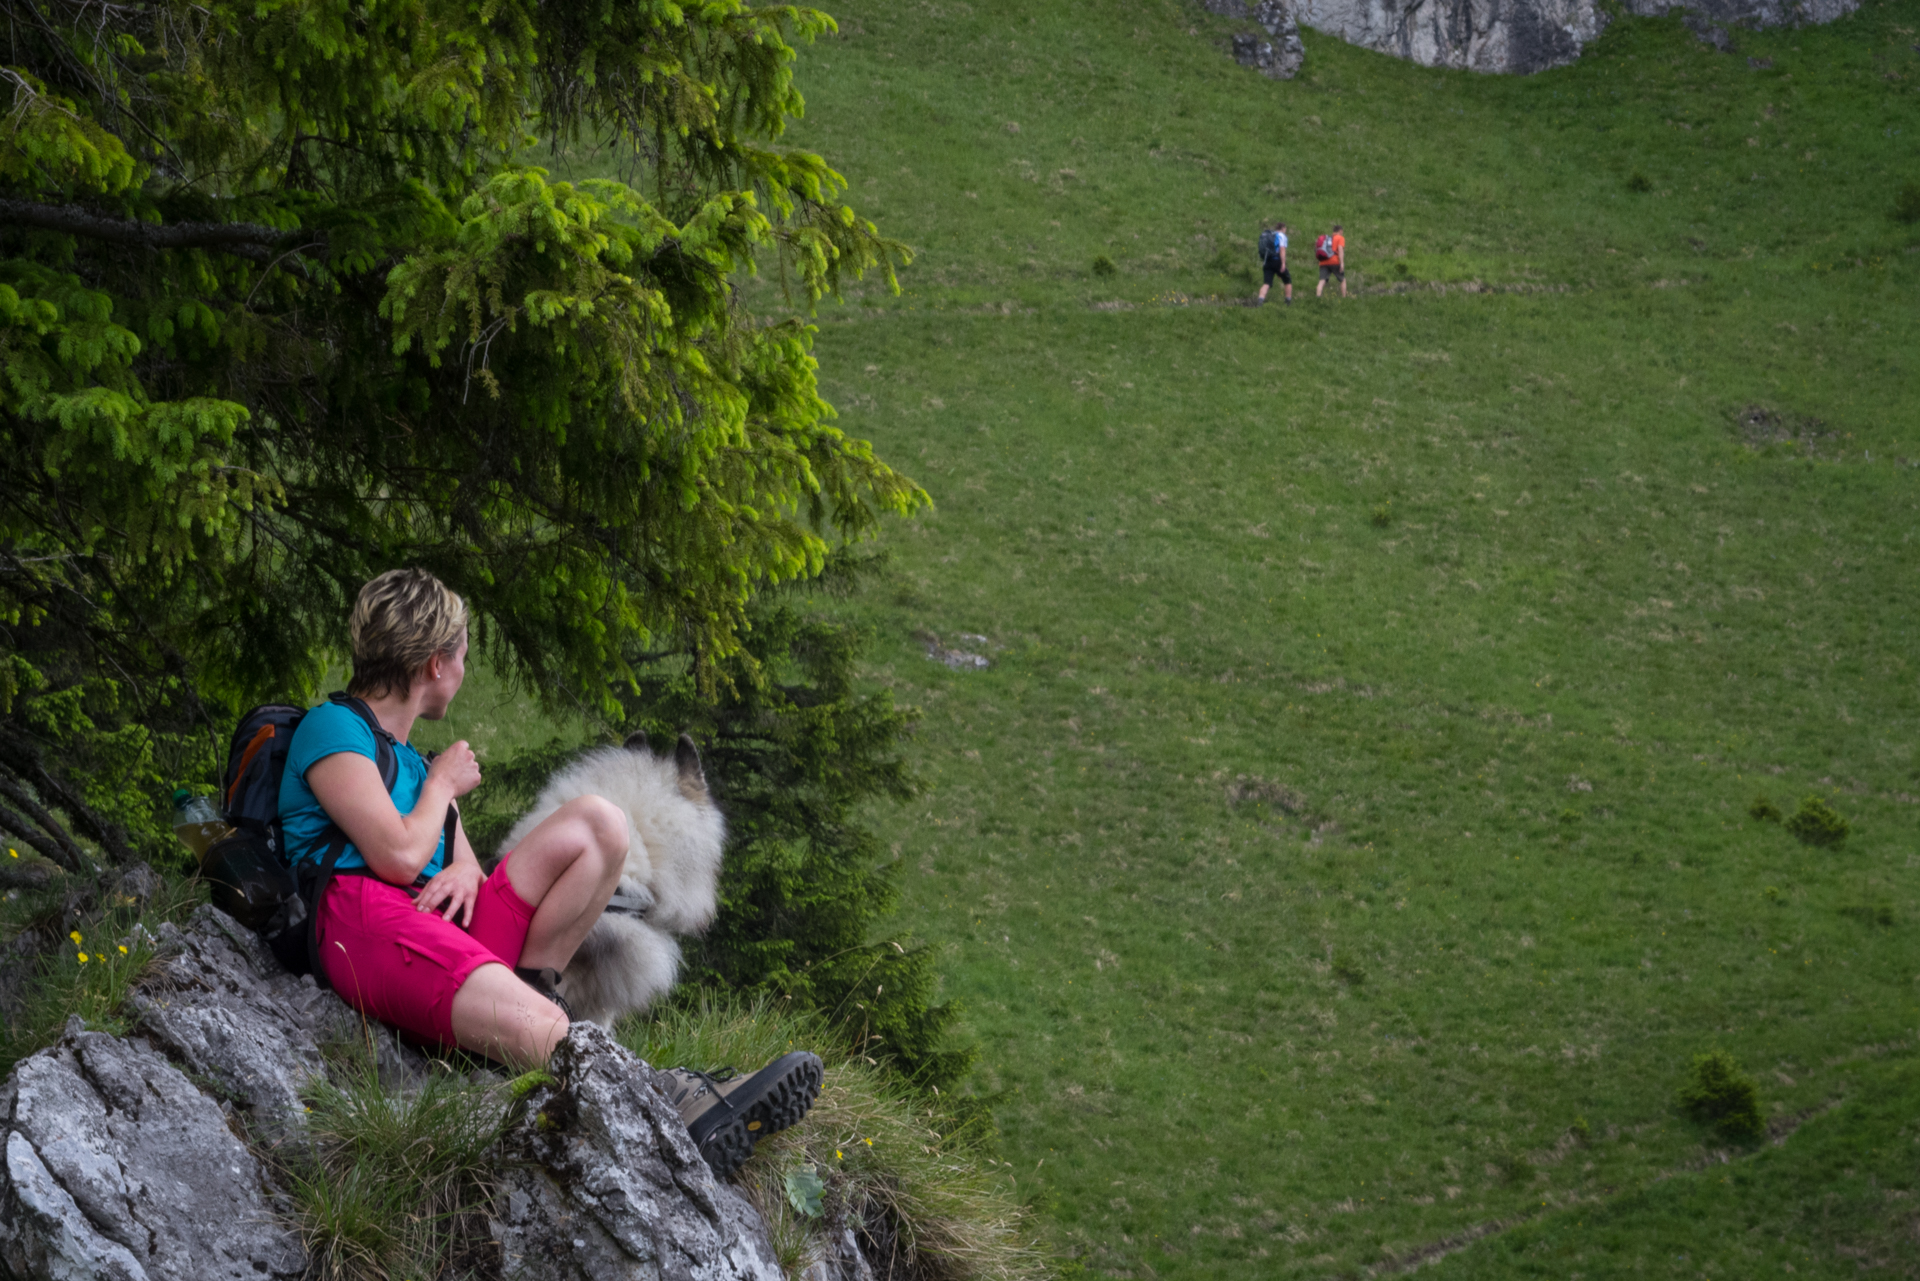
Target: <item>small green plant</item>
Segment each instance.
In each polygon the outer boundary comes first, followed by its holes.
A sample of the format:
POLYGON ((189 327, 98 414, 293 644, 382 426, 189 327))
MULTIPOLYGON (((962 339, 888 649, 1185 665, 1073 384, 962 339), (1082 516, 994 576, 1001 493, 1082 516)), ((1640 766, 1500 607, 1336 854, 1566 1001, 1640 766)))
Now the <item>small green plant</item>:
POLYGON ((1626 181, 1626 190, 1635 193, 1645 193, 1652 191, 1652 183, 1648 177, 1642 173, 1635 171, 1626 181))
POLYGON ((1769 903, 1777 906, 1783 904, 1785 897, 1783 893, 1778 887, 1769 885, 1762 892, 1763 898, 1769 903))
POLYGON ((1366 974, 1356 957, 1347 948, 1336 949, 1331 958, 1331 969, 1334 976, 1350 986, 1358 987, 1365 982, 1366 974))
POLYGON ((1376 527, 1385 528, 1391 524, 1392 518, 1392 508, 1391 499, 1374 507, 1370 515, 1370 521, 1376 527))
POLYGON ((1558 816, 1559 822, 1565 825, 1577 824, 1582 818, 1580 811, 1571 807, 1563 807, 1558 816))
POLYGON ((1092 272, 1097 277, 1105 278, 1114 276, 1117 271, 1116 265, 1110 257, 1104 254, 1094 256, 1092 263, 1092 272))
POLYGON ((810 1218, 819 1218, 823 1215, 822 1201, 825 1185, 814 1166, 810 1164, 796 1167, 788 1171, 784 1179, 784 1187, 788 1203, 799 1213, 810 1218))
POLYGON ((1492 1162, 1501 1181, 1511 1184, 1522 1184, 1531 1180, 1534 1173, 1534 1165, 1525 1153, 1509 1151, 1501 1154, 1492 1162))
POLYGON ((534 1069, 514 1078, 508 1085, 508 1095, 515 1100, 522 1099, 540 1087, 553 1083, 554 1079, 549 1073, 542 1069, 534 1069))
POLYGON ((1748 815, 1755 820, 1779 823, 1783 821, 1784 816, 1781 810, 1763 793, 1755 798, 1748 808, 1748 815))
POLYGON ((1908 224, 1920 223, 1920 181, 1909 181, 1901 187, 1896 194, 1893 209, 1894 216, 1898 221, 1908 224))
POLYGON ((1732 1055, 1723 1050, 1715 1050, 1693 1058, 1686 1081, 1678 1093, 1682 1109, 1700 1123, 1710 1126, 1726 1139, 1751 1140, 1764 1133, 1756 1082, 1743 1072, 1732 1055))
POLYGON ((1804 844, 1821 847, 1836 847, 1845 841, 1850 832, 1850 823, 1827 803, 1825 799, 1816 795, 1808 795, 1792 816, 1785 820, 1785 829, 1804 844))
POLYGON ((1591 1126, 1585 1117, 1577 1117, 1568 1128, 1568 1136, 1577 1144, 1582 1147, 1591 1147, 1593 1140, 1593 1134, 1591 1126))
POLYGON ((1891 906, 1883 903, 1849 905, 1840 909, 1841 914, 1871 927, 1890 928, 1895 922, 1895 915, 1891 906))

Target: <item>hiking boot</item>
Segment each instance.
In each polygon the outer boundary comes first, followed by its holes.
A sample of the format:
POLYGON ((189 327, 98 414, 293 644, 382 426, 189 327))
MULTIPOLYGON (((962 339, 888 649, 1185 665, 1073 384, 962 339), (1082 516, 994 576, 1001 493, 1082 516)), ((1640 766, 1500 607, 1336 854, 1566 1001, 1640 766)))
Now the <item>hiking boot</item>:
POLYGON ((573 1013, 569 1004, 559 992, 560 976, 559 972, 551 968, 538 969, 522 967, 515 967, 514 974, 541 995, 552 1001, 571 1022, 573 1013))
POLYGON ((695 1144, 717 1178, 726 1179, 751 1155, 757 1140, 794 1125, 804 1117, 819 1094, 823 1070, 820 1058, 804 1050, 784 1055, 751 1076, 742 1078, 729 1072, 710 1074, 682 1068, 667 1069, 662 1087, 670 1103, 677 1109, 695 1144))

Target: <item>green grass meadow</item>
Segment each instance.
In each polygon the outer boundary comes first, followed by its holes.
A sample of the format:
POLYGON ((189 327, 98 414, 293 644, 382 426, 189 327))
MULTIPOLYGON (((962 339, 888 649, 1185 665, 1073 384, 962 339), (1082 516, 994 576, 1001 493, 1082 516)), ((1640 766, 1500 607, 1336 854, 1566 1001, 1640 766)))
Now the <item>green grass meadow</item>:
POLYGON ((1831 27, 1739 34, 1733 55, 1697 43, 1677 19, 1620 21, 1576 65, 1524 79, 1426 70, 1309 34, 1299 80, 1269 83, 1224 56, 1227 24, 1177 0, 1084 6, 847 1, 798 69, 810 110, 792 136, 846 173, 855 205, 918 252, 897 299, 870 283, 817 315, 822 380, 846 427, 929 489, 936 509, 885 531, 889 575, 839 610, 874 633, 872 679, 926 712, 913 750, 929 788, 916 804, 871 814, 901 868, 907 922, 942 951, 946 986, 984 1050, 976 1088, 996 1099, 1007 1172, 1090 1276, 1361 1276, 1435 1257, 1440 1276, 1919 1276, 1920 718, 1913 590, 1920 528, 1920 228, 1894 218, 1898 189, 1920 176, 1920 2, 1875 0, 1831 27), (1757 1077, 1774 1138, 1731 1149, 1678 1113, 1674 1097, 1693 1054, 1727 1048, 1757 1077), (1297 304, 1247 308, 1257 223, 1292 223, 1297 304), (1760 794, 1787 812, 1818 793, 1853 822, 1844 846, 1815 849, 1747 813, 1760 794), (1355 298, 1313 301, 1310 236, 1344 222, 1355 298), (923 637, 990 656, 988 671, 954 671, 927 659, 923 637))

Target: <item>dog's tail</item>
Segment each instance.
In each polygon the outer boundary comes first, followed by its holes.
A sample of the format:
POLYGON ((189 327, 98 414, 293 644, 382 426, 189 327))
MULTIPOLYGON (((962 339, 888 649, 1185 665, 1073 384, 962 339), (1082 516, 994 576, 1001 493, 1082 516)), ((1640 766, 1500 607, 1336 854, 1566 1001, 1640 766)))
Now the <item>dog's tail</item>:
POLYGON ((564 972, 563 992, 577 1017, 610 1027, 625 1014, 643 1011, 674 986, 681 957, 680 947, 670 935, 629 917, 609 914, 596 923, 564 972))

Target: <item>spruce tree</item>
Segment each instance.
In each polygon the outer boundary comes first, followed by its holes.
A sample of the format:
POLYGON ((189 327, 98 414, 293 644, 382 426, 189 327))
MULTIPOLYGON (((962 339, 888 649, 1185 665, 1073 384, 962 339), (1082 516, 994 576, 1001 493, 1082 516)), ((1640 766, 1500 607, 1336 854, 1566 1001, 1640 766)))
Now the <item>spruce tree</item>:
POLYGON ((392 565, 425 565, 467 596, 493 663, 548 700, 619 711, 615 695, 665 655, 683 655, 700 689, 741 656, 742 626, 755 591, 818 574, 831 547, 926 501, 919 489, 838 430, 817 388, 808 326, 750 315, 735 286, 760 260, 775 261, 810 302, 867 270, 891 274, 906 253, 839 200, 845 183, 820 157, 779 144, 803 104, 791 78, 797 47, 832 27, 817 10, 740 3, 316 0, 89 6, 70 0, 12 2, 0 139, 0 416, 9 475, 0 492, 0 828, 69 869, 164 849, 159 798, 174 778, 209 775, 232 711, 249 700, 309 692, 340 651, 347 605, 363 580, 392 565), (563 182, 524 160, 537 144, 600 147, 627 180, 563 182))

